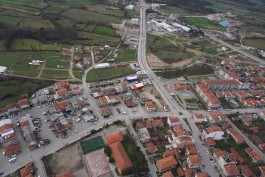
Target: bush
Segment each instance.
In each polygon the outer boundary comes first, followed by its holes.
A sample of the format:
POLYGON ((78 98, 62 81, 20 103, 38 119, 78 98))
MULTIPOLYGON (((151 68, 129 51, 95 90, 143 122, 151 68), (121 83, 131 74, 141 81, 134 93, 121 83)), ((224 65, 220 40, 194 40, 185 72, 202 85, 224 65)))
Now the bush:
POLYGON ((111 150, 109 146, 105 146, 104 151, 105 154, 109 157, 111 157, 111 150))
POLYGON ((114 158, 112 157, 109 158, 109 163, 111 163, 115 162, 114 158))

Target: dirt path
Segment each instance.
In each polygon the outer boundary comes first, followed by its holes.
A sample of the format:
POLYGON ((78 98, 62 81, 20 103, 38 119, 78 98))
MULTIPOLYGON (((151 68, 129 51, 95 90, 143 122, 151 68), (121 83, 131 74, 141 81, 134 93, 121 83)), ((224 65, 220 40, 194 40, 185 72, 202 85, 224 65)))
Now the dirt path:
POLYGON ((39 73, 37 77, 35 78, 41 78, 41 76, 44 70, 46 61, 44 60, 43 64, 42 65, 39 73))
POLYGON ((68 70, 67 68, 69 76, 73 79, 81 82, 81 80, 75 77, 73 73, 73 66, 74 52, 74 47, 73 47, 70 49, 71 53, 70 66, 68 70))

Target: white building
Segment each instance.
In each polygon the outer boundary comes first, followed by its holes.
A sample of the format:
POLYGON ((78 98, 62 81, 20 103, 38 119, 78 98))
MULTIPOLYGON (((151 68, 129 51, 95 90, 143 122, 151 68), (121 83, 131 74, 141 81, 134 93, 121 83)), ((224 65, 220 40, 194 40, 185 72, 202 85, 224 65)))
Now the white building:
POLYGON ((172 25, 176 27, 180 28, 186 32, 188 32, 192 29, 188 27, 180 24, 178 23, 173 23, 172 25))
POLYGON ((15 131, 14 133, 13 125, 11 119, 4 119, 0 121, 0 132, 1 138, 6 139, 10 138, 14 136, 15 136, 15 131))
POLYGON ((1 66, 0 67, 0 74, 6 74, 7 70, 7 67, 1 66))
POLYGON ((143 143, 150 141, 151 138, 149 133, 147 129, 148 128, 141 128, 140 130, 139 128, 138 134, 140 141, 143 143))
POLYGON ((126 6, 125 9, 128 10, 132 10, 136 7, 134 5, 130 4, 126 6))
POLYGON ((130 23, 135 25, 139 25, 139 19, 135 18, 132 18, 130 22, 130 23))
POLYGON ((210 138, 210 137, 214 139, 215 140, 222 140, 223 138, 224 132, 220 127, 216 126, 211 126, 213 127, 206 128, 205 131, 204 129, 202 134, 204 138, 205 139, 210 138))
POLYGON ((108 63, 99 63, 101 64, 97 64, 95 67, 95 69, 100 69, 109 68, 110 66, 110 64, 108 63))

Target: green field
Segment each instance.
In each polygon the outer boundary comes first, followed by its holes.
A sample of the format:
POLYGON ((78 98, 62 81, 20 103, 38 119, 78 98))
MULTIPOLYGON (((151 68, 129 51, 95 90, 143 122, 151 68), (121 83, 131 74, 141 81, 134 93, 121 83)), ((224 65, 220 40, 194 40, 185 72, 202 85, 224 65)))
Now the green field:
POLYGON ((187 59, 189 59, 194 56, 194 54, 190 52, 184 51, 161 51, 153 53, 160 59, 166 63, 170 63, 168 64, 174 63, 187 59))
POLYGON ((88 22, 92 22, 92 21, 100 23, 119 23, 121 22, 120 18, 112 16, 101 14, 80 9, 70 9, 60 14, 62 15, 69 18, 73 19, 77 21, 85 23, 88 22))
POLYGON ((114 36, 115 38, 116 34, 116 31, 113 29, 109 27, 103 26, 98 26, 94 29, 94 33, 105 35, 110 36, 114 36))
POLYGON ((102 136, 98 136, 93 138, 85 140, 84 140, 80 142, 79 143, 82 150, 83 154, 87 154, 88 153, 102 148, 105 147, 105 144, 103 139, 102 136))
POLYGON ((41 76, 42 78, 57 79, 65 79, 69 78, 69 75, 67 70, 58 70, 44 69, 44 70, 41 76))
POLYGON ((82 69, 74 68, 73 70, 73 74, 76 78, 81 79, 82 79, 83 73, 84 75, 84 70, 82 69))
POLYGON ((29 19, 25 19, 19 23, 18 27, 25 30, 29 30, 36 31, 40 29, 41 28, 48 30, 54 30, 55 26, 54 28, 53 22, 52 24, 49 20, 45 20, 29 19))
POLYGON ((26 94, 30 95, 29 96, 39 89, 46 87, 53 84, 53 82, 51 81, 45 81, 30 79, 10 77, 5 77, 7 78, 0 78, 0 108, 1 108, 10 103, 15 103, 19 100, 21 99, 20 96, 26 94))
POLYGON ((261 50, 265 50, 265 39, 244 39, 243 41, 243 45, 253 47, 261 50))
POLYGON ((50 52, 47 56, 46 54, 45 61, 45 68, 58 68, 59 65, 59 68, 69 68, 70 62, 70 58, 66 56, 63 56, 61 53, 57 52, 59 53, 54 52, 50 52))
POLYGON ((120 62, 135 61, 136 59, 136 51, 131 49, 126 48, 122 48, 120 51, 120 53, 118 57, 118 58, 115 59, 115 62, 120 62))
POLYGON ((55 51, 61 51, 63 47, 63 45, 59 44, 44 44, 34 39, 15 39, 11 42, 9 50, 15 50, 36 51, 50 51, 48 50, 55 51))
POLYGON ((0 51, 6 51, 6 41, 4 40, 0 40, 0 51))
POLYGON ((0 23, 3 23, 9 26, 16 26, 19 22, 23 20, 23 18, 10 16, 0 15, 0 23))
POLYGON ((217 48, 219 47, 215 46, 210 47, 204 48, 203 47, 202 51, 208 54, 212 54, 213 55, 217 54, 217 48))
POLYGON ((135 73, 134 72, 129 66, 120 66, 118 67, 114 67, 103 69, 92 69, 87 75, 87 82, 92 82, 106 80, 113 79, 118 77, 125 76, 131 74, 135 73))
POLYGON ((211 67, 207 65, 201 64, 196 64, 190 67, 179 70, 172 71, 156 72, 155 71, 156 75, 157 75, 167 79, 176 78, 182 76, 186 76, 184 77, 190 76, 203 75, 208 74, 212 74, 214 73, 214 69, 211 67))
POLYGON ((208 29, 217 30, 221 31, 225 29, 225 28, 217 23, 212 22, 206 18, 202 17, 187 17, 183 20, 187 23, 191 25, 193 25, 199 28, 204 29, 208 29))

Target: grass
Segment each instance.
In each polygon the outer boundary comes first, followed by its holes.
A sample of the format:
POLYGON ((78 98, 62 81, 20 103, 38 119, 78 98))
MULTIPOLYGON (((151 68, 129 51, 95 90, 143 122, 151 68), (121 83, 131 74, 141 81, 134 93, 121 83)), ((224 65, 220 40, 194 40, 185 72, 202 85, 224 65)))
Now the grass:
POLYGON ((217 23, 212 22, 206 18, 204 17, 187 17, 183 20, 187 23, 191 25, 193 25, 197 27, 198 28, 205 29, 209 29, 223 31, 225 28, 217 23))
POLYGON ((107 36, 111 36, 115 37, 116 36, 116 32, 113 28, 104 26, 96 26, 96 27, 93 32, 99 34, 106 35, 107 36))
POLYGON ((125 76, 131 74, 135 73, 134 72, 130 67, 126 66, 120 66, 118 67, 114 67, 103 69, 93 69, 88 73, 87 78, 87 82, 92 82, 106 80, 113 79, 118 77, 125 76))
POLYGON ((81 79, 82 79, 83 73, 84 75, 84 70, 75 68, 73 70, 73 74, 76 78, 81 79))
POLYGON ((59 65, 60 67, 61 68, 69 68, 70 59, 65 56, 64 57, 61 53, 51 52, 47 55, 46 54, 45 61, 45 68, 58 68, 59 65))
POLYGON ((15 39, 11 42, 9 50, 23 50, 28 51, 26 50, 33 51, 50 51, 48 50, 55 51, 61 51, 63 47, 63 45, 59 44, 44 44, 38 41, 39 40, 23 38, 21 39, 15 39))
POLYGON ((44 69, 44 70, 41 76, 43 78, 58 79, 65 79, 69 78, 69 75, 67 70, 58 70, 44 69))
POLYGON ((126 48, 122 48, 120 51, 120 53, 118 57, 118 58, 115 59, 115 62, 121 62, 134 61, 136 58, 136 51, 131 49, 126 48))
POLYGON ((20 96, 26 94, 31 95, 36 91, 40 89, 48 86, 53 84, 53 82, 49 81, 44 81, 32 79, 10 77, 0 78, 0 108, 5 106, 6 105, 11 103, 15 103, 22 98, 20 96))
POLYGON ((186 15, 190 15, 190 12, 188 12, 185 10, 184 9, 172 6, 167 6, 163 7, 160 7, 159 11, 160 10, 165 13, 171 14, 186 15))
POLYGON ((178 62, 183 60, 188 59, 194 56, 194 54, 190 52, 184 51, 159 51, 154 53, 157 57, 166 63, 170 63, 169 64, 178 62))
POLYGON ((139 149, 140 148, 136 146, 134 142, 129 135, 125 135, 127 136, 124 136, 124 141, 123 139, 122 144, 130 159, 133 165, 134 172, 137 173, 148 172, 148 169, 147 162, 144 155, 139 149))
POLYGON ((65 11, 60 15, 62 15, 66 17, 70 18, 77 21, 85 23, 95 21, 93 22, 102 23, 106 23, 104 24, 113 23, 121 23, 120 18, 108 15, 101 14, 80 9, 70 9, 66 11, 65 11))
POLYGON ((53 158, 53 154, 49 154, 51 155, 44 156, 42 159, 45 169, 47 174, 53 174, 52 167, 51 168, 50 163, 53 158))
POLYGON ((196 64, 190 67, 179 70, 172 71, 156 72, 156 75, 161 76, 168 79, 174 78, 182 76, 192 76, 201 75, 212 74, 214 73, 214 69, 211 67, 207 65, 201 64, 196 64))
POLYGON ((213 47, 207 47, 202 49, 202 51, 208 54, 212 54, 213 55, 217 54, 217 48, 219 47, 215 46, 211 46, 213 47))
POLYGON ((265 39, 244 39, 243 41, 243 45, 253 47, 258 49, 265 50, 265 39))
POLYGON ((6 51, 6 41, 4 40, 0 40, 0 51, 6 51))
POLYGON ((0 23, 3 23, 9 26, 16 26, 19 22, 23 20, 23 18, 19 17, 8 16, 4 15, 0 15, 0 23))
POLYGON ((233 109, 233 106, 224 98, 219 98, 220 102, 221 102, 221 106, 225 109, 233 109))
POLYGON ((27 30, 37 31, 41 28, 45 29, 46 30, 54 30, 55 26, 54 28, 53 22, 52 24, 49 20, 45 20, 31 19, 24 19, 24 20, 20 22, 18 26, 20 29, 27 30))

